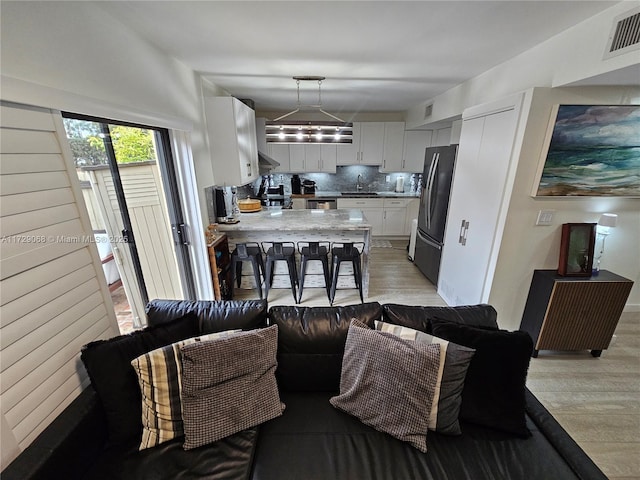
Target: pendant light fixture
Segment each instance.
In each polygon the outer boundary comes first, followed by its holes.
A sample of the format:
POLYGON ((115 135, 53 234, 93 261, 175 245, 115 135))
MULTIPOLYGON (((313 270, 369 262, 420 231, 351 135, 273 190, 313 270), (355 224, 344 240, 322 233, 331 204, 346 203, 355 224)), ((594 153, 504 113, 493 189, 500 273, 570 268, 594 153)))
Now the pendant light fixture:
POLYGON ((353 124, 345 121, 337 116, 325 111, 322 107, 322 101, 321 86, 325 76, 294 76, 297 88, 297 103, 295 109, 270 121, 265 124, 267 142, 276 143, 352 143, 353 124), (300 81, 316 81, 318 85, 318 100, 316 104, 302 104, 300 97, 300 81), (303 109, 315 109, 334 120, 331 121, 282 121, 285 119, 301 111, 303 109))

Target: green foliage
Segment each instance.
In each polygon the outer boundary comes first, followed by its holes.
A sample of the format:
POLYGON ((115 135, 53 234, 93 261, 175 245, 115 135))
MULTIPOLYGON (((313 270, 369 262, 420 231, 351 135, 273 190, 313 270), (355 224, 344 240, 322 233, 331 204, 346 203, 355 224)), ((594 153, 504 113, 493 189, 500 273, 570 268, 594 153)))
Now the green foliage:
MULTIPOLYGON (((64 123, 76 166, 85 166, 104 165, 108 164, 104 142, 99 123, 65 118, 64 123)), ((152 131, 135 127, 109 125, 109 129, 117 163, 121 164, 157 160, 153 141, 153 135, 152 131)))

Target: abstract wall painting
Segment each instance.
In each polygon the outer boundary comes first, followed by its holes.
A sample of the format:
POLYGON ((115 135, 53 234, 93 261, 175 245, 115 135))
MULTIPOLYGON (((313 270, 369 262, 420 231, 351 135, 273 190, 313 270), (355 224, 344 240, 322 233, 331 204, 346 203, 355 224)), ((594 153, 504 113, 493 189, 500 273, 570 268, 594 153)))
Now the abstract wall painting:
POLYGON ((544 158, 532 194, 536 196, 617 196, 640 197, 640 105, 556 105, 554 109, 543 152, 544 158))

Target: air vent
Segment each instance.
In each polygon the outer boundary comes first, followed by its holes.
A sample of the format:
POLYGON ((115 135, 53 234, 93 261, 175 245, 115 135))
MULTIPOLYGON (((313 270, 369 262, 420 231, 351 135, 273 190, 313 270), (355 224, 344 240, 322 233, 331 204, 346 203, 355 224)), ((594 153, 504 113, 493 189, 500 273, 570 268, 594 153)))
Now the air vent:
POLYGON ((613 25, 604 58, 608 58, 617 55, 623 54, 633 50, 640 49, 640 9, 635 9, 616 18, 613 25))
POLYGON ((432 115, 433 105, 434 104, 429 104, 425 106, 424 115, 424 117, 425 119, 431 116, 432 115))

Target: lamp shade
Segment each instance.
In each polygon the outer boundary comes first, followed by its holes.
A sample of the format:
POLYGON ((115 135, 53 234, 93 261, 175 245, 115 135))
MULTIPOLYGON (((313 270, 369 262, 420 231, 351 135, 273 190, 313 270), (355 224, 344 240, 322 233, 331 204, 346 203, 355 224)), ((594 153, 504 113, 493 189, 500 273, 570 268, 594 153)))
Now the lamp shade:
POLYGON ((598 225, 606 227, 615 227, 617 222, 617 214, 605 213, 603 214, 602 214, 598 222, 598 225))

